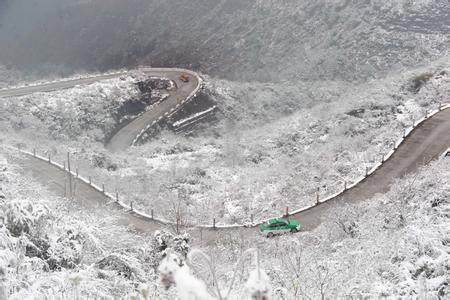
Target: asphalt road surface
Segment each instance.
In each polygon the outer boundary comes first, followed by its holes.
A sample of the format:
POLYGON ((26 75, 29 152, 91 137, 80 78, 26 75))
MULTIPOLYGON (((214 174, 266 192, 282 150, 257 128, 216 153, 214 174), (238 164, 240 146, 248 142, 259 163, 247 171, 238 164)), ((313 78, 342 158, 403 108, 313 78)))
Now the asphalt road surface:
POLYGON ((101 75, 93 77, 76 79, 67 80, 63 81, 46 83, 33 86, 27 86, 15 88, 7 89, 0 90, 0 98, 5 97, 15 97, 22 96, 38 92, 49 92, 53 91, 66 89, 71 88, 78 85, 85 85, 94 83, 99 81, 104 80, 115 78, 123 75, 127 75, 129 72, 120 72, 122 73, 109 74, 101 75))

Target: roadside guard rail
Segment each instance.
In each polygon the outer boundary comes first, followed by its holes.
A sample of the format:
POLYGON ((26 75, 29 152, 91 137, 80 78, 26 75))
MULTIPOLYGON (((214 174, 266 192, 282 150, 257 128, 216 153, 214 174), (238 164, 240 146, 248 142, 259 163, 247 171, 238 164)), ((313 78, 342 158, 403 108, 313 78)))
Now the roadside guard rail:
MULTIPOLYGON (((105 191, 105 185, 99 186, 94 184, 91 177, 86 178, 71 170, 70 175, 88 185, 115 203, 135 216, 146 221, 158 223, 163 225, 167 225, 208 229, 225 229, 249 227, 254 227, 267 221, 269 218, 258 220, 253 220, 253 215, 248 223, 241 224, 216 224, 216 220, 214 217, 211 224, 182 225, 162 218, 155 217, 153 209, 150 215, 134 208, 132 201, 124 201, 117 191, 114 195, 105 191)), ((404 130, 403 136, 394 143, 393 147, 388 153, 380 155, 382 159, 370 169, 366 169, 364 175, 360 177, 354 182, 348 185, 345 183, 341 191, 320 199, 320 195, 317 193, 315 199, 315 203, 290 212, 286 207, 286 213, 282 216, 291 216, 297 214, 334 199, 349 190, 355 187, 382 166, 395 152, 398 148, 415 129, 419 125, 439 112, 450 108, 450 103, 446 104, 440 104, 437 109, 430 111, 426 111, 424 116, 418 120, 412 120, 412 126, 404 130)), ((45 157, 37 154, 35 149, 31 152, 23 149, 18 148, 20 152, 37 159, 47 162, 65 172, 69 174, 69 170, 63 165, 51 160, 50 156, 45 157)), ((176 69, 194 76, 198 77, 198 84, 194 91, 184 100, 180 103, 177 107, 193 99, 201 89, 202 81, 200 77, 193 72, 186 70, 176 69)), ((147 130, 157 122, 156 120, 139 133, 135 140, 139 139, 147 130)), ((441 155, 442 158, 450 148, 441 155)), ((164 71, 169 69, 160 69, 164 71)))

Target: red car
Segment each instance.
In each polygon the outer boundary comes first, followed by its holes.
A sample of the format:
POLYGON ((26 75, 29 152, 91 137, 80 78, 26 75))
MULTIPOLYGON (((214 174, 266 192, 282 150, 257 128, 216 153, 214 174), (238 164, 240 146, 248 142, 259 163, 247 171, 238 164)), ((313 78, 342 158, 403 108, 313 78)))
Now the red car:
POLYGON ((189 82, 190 76, 184 73, 180 75, 179 79, 184 82, 189 82))

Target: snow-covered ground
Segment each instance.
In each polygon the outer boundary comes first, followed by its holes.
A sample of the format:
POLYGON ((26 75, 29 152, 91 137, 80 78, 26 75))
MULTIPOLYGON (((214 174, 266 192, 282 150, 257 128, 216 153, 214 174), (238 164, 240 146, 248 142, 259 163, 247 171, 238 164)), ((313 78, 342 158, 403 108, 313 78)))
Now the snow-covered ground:
MULTIPOLYGON (((190 138, 163 131, 158 139, 117 154, 108 153, 100 142, 101 130, 123 99, 136 95, 132 78, 109 81, 63 91, 2 100, 1 131, 2 145, 17 144, 49 153, 61 162, 69 150, 72 154, 72 162, 85 175, 91 175, 97 183, 103 181, 110 190, 114 185, 138 207, 171 218, 170 205, 181 202, 190 222, 209 222, 213 211, 218 220, 229 223, 247 221, 251 212, 258 218, 281 212, 287 204, 294 208, 311 202, 317 185, 325 194, 341 187, 344 180, 350 182, 363 173, 366 166, 374 164, 411 123, 445 100, 449 92, 449 66, 438 61, 434 66, 392 75, 363 84, 336 82, 285 83, 281 84, 239 83, 210 79, 208 88, 220 107, 219 122, 190 138), (418 91, 415 78, 429 78, 418 91), (99 121, 86 128, 84 122, 91 117, 99 121), (63 128, 57 124, 70 124, 79 133, 73 136, 71 127, 63 128)), ((242 299, 262 290, 270 292, 275 299, 367 297, 431 298, 448 294, 446 284, 449 258, 447 249, 448 221, 444 212, 448 211, 450 163, 446 158, 395 183, 389 192, 352 207, 342 207, 312 232, 270 239, 258 236, 241 239, 239 235, 228 235, 211 246, 202 246, 202 250, 212 257, 220 287, 224 294, 232 280, 234 267, 244 249, 257 247, 261 255, 262 281, 257 280, 254 264, 247 263, 235 282, 230 299, 242 299)), ((176 295, 214 295, 212 280, 204 264, 177 269, 172 282, 160 285, 158 278, 166 265, 164 253, 176 253, 182 262, 189 248, 183 236, 175 238, 165 232, 152 236, 141 236, 117 224, 117 219, 106 210, 80 205, 55 196, 33 180, 31 174, 17 164, 14 154, 2 147, 0 194, 1 216, 1 293, 12 295, 10 299, 22 299, 29 295, 36 297, 98 297, 108 299, 148 294, 150 299, 173 299, 176 295), (190 289, 186 282, 190 282, 199 288, 190 289), (206 279, 206 290, 198 278, 206 279), (177 288, 164 289, 178 283, 177 288)))
POLYGON ((407 127, 445 100, 450 91, 449 64, 442 60, 430 67, 417 69, 361 84, 342 82, 290 82, 279 84, 257 83, 237 83, 209 78, 209 89, 220 110, 219 121, 192 137, 185 137, 165 131, 158 138, 138 147, 133 147, 122 153, 114 154, 107 152, 101 142, 107 131, 114 127, 112 116, 121 102, 135 96, 137 92, 132 78, 112 80, 59 92, 32 95, 4 101, 2 110, 4 123, 3 133, 14 136, 28 147, 48 152, 59 161, 64 160, 68 149, 72 154, 73 164, 79 167, 80 173, 92 176, 96 182, 106 183, 107 190, 114 186, 123 195, 141 209, 148 212, 152 209, 159 215, 165 217, 169 215, 170 203, 182 198, 189 223, 210 222, 214 216, 221 223, 241 223, 249 220, 252 213, 256 219, 281 214, 287 205, 292 210, 315 202, 315 189, 320 188, 321 197, 340 191, 346 181, 348 185, 364 174, 365 170, 380 161, 383 154, 388 152, 407 127), (418 91, 414 90, 414 78, 433 74, 418 91))
MULTIPOLYGON (((258 236, 241 239, 239 235, 228 235, 214 244, 200 249, 211 256, 219 288, 224 296, 232 280, 235 266, 243 250, 258 247, 260 255, 261 280, 257 276, 257 267, 251 255, 245 256, 243 272, 238 272, 229 299, 247 299, 253 293, 263 290, 275 299, 326 298, 324 299, 398 297, 424 299, 439 299, 450 293, 447 286, 449 257, 448 235, 449 221, 446 213, 450 207, 450 159, 444 158, 395 183, 389 192, 351 207, 341 207, 314 231, 268 239, 258 236)), ((0 297, 12 299, 39 299, 47 297, 54 299, 88 299, 98 297, 102 299, 115 299, 132 296, 141 299, 173 299, 176 293, 183 299, 190 299, 189 295, 203 295, 203 299, 209 299, 216 289, 204 260, 195 260, 179 271, 177 266, 163 260, 166 254, 177 262, 183 262, 189 249, 184 236, 174 238, 163 232, 150 236, 140 236, 116 224, 113 216, 104 215, 107 210, 88 208, 55 196, 51 191, 35 182, 17 162, 15 155, 5 148, 1 148, 0 171, 0 297), (166 279, 160 285, 158 277, 166 279)))
POLYGON ((321 0, 307 1, 216 0, 206 1, 80 1, 42 0, 35 6, 23 1, 6 1, 0 13, 0 60, 9 67, 0 65, 0 88, 85 76, 84 68, 95 70, 142 64, 184 66, 205 72, 208 92, 217 104, 216 122, 202 125, 190 137, 163 130, 155 138, 121 153, 109 153, 103 145, 122 119, 118 111, 139 94, 135 75, 61 91, 0 100, 0 299, 162 299, 211 299, 218 289, 224 296, 234 278, 230 299, 254 299, 257 294, 271 295, 270 299, 448 299, 449 263, 450 158, 444 158, 396 181, 386 193, 351 206, 340 206, 312 231, 268 239, 236 231, 224 234, 217 241, 190 240, 186 234, 175 236, 164 231, 144 236, 120 225, 117 216, 106 206, 96 206, 56 197, 50 187, 37 183, 16 152, 11 151, 8 144, 34 149, 62 163, 69 150, 73 167, 111 192, 118 188, 122 199, 133 201, 134 207, 174 221, 173 211, 180 207, 185 222, 196 223, 240 223, 280 214, 288 206, 292 210, 314 202, 317 187, 324 198, 363 175, 366 168, 375 165, 410 125, 441 102, 449 102, 450 76, 448 23, 448 1, 321 0), (234 267, 245 249, 259 248, 261 272, 257 272, 258 263, 249 252, 235 278, 234 267), (208 267, 193 245, 206 253, 217 276, 215 283, 208 267))
MULTIPOLYGON (((450 159, 444 159, 424 168, 418 172, 396 182, 388 193, 380 195, 354 206, 339 208, 325 219, 321 226, 310 232, 270 239, 249 239, 243 240, 238 236, 217 243, 214 247, 203 249, 214 257, 219 276, 223 281, 223 285, 231 279, 231 268, 241 253, 235 249, 258 248, 261 254, 261 267, 269 274, 274 299, 322 299, 374 299, 386 298, 391 299, 446 299, 450 291, 448 285, 448 270, 450 259, 448 242, 450 223, 448 217, 448 211, 450 207, 450 159)), ((249 256, 248 264, 242 276, 244 280, 254 265, 249 256)), ((236 288, 234 299, 239 299, 240 289, 236 288)))
POLYGON ((4 124, 4 130, 20 131, 20 135, 31 141, 39 141, 43 139, 58 140, 71 140, 81 142, 88 141, 93 144, 103 143, 119 123, 118 110, 124 103, 139 96, 139 91, 136 85, 136 78, 131 76, 122 76, 121 78, 111 79, 84 86, 77 86, 73 88, 49 93, 37 93, 15 98, 5 98, 0 102, 1 108, 0 112, 2 120, 10 120, 4 124))
POLYGON ((0 166, 0 299, 118 299, 142 290, 146 290, 150 299, 172 299, 171 293, 157 286, 158 275, 156 270, 161 259, 161 245, 163 241, 181 251, 186 251, 183 239, 173 242, 171 236, 145 236, 139 235, 118 224, 116 217, 107 214, 108 210, 94 207, 87 207, 56 196, 48 188, 35 182, 26 169, 17 163, 17 157, 6 148, 1 147, 0 166))

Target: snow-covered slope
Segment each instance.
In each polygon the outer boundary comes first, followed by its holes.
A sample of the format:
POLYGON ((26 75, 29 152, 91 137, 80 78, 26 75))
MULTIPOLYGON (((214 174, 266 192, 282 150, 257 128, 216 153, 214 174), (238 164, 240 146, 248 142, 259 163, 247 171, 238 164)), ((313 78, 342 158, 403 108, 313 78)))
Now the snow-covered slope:
POLYGON ((136 85, 136 79, 128 76, 121 79, 112 79, 85 86, 79 86, 71 89, 47 93, 37 93, 21 97, 5 98, 0 101, 0 118, 6 121, 2 130, 20 131, 22 136, 37 141, 43 138, 54 140, 76 140, 80 141, 88 140, 92 143, 104 142, 119 123, 119 109, 125 102, 139 97, 139 91, 136 85))
MULTIPOLYGON (((167 201, 182 197, 190 220, 209 222, 212 218, 229 223, 248 221, 252 213, 258 219, 283 212, 286 206, 295 209, 314 202, 316 188, 320 187, 322 197, 340 191, 346 180, 348 185, 365 173, 366 167, 371 167, 381 160, 381 155, 392 149, 393 142, 403 135, 403 130, 445 100, 444 95, 449 93, 448 67, 439 63, 435 68, 419 69, 399 75, 395 74, 368 84, 352 84, 340 82, 320 82, 312 85, 301 83, 269 84, 252 83, 240 84, 232 82, 212 80, 209 89, 213 92, 220 110, 218 123, 207 126, 192 137, 183 137, 164 130, 158 137, 139 147, 134 147, 123 153, 111 154, 97 147, 83 146, 81 151, 77 146, 77 142, 67 144, 74 154, 73 158, 84 174, 88 172, 96 179, 116 187, 137 205, 148 212, 153 209, 160 215, 167 215, 171 209, 167 205, 167 201), (427 72, 434 74, 417 93, 410 91, 414 78, 427 72)), ((60 161, 64 160, 66 150, 60 147, 52 153, 60 161)), ((41 151, 48 150, 46 145, 41 151)))
POLYGON ((190 66, 205 73, 235 80, 273 80, 298 78, 303 80, 320 79, 356 79, 376 77, 388 70, 425 64, 440 57, 448 51, 449 4, 447 0, 396 1, 374 0, 369 1, 349 0, 268 1, 264 0, 187 0, 163 1, 158 0, 104 1, 43 0, 37 5, 29 5, 28 0, 11 1, 8 11, 2 15, 0 31, 0 61, 28 68, 34 67, 44 71, 61 72, 75 68, 106 69, 132 65, 143 62, 154 66, 190 66))
POLYGON ((149 213, 152 208, 162 217, 171 213, 166 200, 183 197, 188 218, 197 222, 209 222, 213 218, 228 223, 248 221, 251 215, 258 219, 283 212, 288 205, 292 210, 313 203, 317 186, 321 188, 321 197, 340 191, 346 181, 348 185, 365 173, 366 167, 371 167, 381 160, 381 155, 387 153, 406 127, 446 100, 444 95, 449 94, 449 63, 438 61, 431 67, 417 69, 361 84, 347 83, 343 81, 267 83, 240 83, 210 79, 208 88, 219 108, 218 122, 205 127, 190 138, 164 131, 143 146, 132 148, 123 153, 113 154, 105 150, 101 142, 115 124, 113 117, 122 102, 136 95, 133 79, 114 80, 58 92, 31 95, 17 99, 2 100, 3 138, 13 144, 22 143, 26 147, 51 154, 54 160, 65 161, 67 151, 71 151, 73 163, 81 172, 118 189, 120 193, 135 201, 135 205, 149 213), (418 84, 417 77, 429 80, 418 84))
POLYGON ((403 297, 407 299, 444 299, 450 292, 448 287, 449 247, 449 226, 448 211, 450 207, 450 188, 448 178, 450 178, 450 159, 444 159, 428 167, 397 182, 388 193, 374 198, 357 206, 343 207, 336 210, 322 226, 313 232, 291 237, 282 238, 259 245, 267 255, 266 264, 271 266, 271 274, 276 282, 278 297, 285 299, 310 298, 320 298, 322 293, 327 298, 339 299, 348 298, 367 298, 371 299, 403 297))
MULTIPOLYGON (((114 118, 122 104, 138 95, 133 79, 129 77, 61 91, 0 100, 0 145, 20 145, 52 156, 53 160, 62 162, 70 150, 73 167, 125 195, 140 209, 173 220, 181 210, 183 222, 208 223, 214 218, 223 223, 244 222, 282 213, 288 205, 291 210, 314 202, 317 187, 323 197, 343 188, 381 159, 412 122, 447 100, 450 93, 449 36, 449 1, 311 0, 262 1, 258 0, 160 0, 101 1, 43 0, 32 4, 27 0, 14 0, 0 3, 0 65, 0 87, 30 81, 37 74, 67 75, 83 69, 98 70, 145 64, 193 68, 206 73, 207 90, 218 105, 217 122, 203 124, 189 138, 163 130, 152 140, 121 153, 109 153, 102 144, 119 120, 114 118)), ((434 299, 448 295, 448 210, 450 166, 447 158, 396 182, 389 192, 351 207, 338 207, 314 231, 271 239, 227 233, 215 241, 195 240, 195 244, 210 255, 222 290, 231 282, 234 265, 245 248, 259 247, 264 281, 259 283, 249 259, 232 290, 232 299, 245 299, 249 292, 262 287, 276 299, 398 298, 434 299)), ((174 283, 157 285, 158 266, 165 255, 175 252, 184 262, 189 248, 186 235, 178 237, 162 232, 144 237, 120 225, 107 206, 94 207, 63 199, 32 180, 24 160, 0 146, 0 300, 11 294, 12 299, 56 297, 67 298, 117 298, 147 294, 150 299, 173 299, 178 291, 181 298, 194 293, 188 283, 195 283, 204 297, 214 294, 216 286, 205 264, 192 265, 198 272, 188 273, 186 264, 176 289, 163 290, 174 283), (191 276, 203 277, 209 289, 204 293, 204 285, 191 276)))
MULTIPOLYGON (((356 206, 339 208, 312 232, 269 239, 257 236, 241 239, 238 235, 225 237, 212 245, 200 248, 213 257, 219 285, 224 293, 232 278, 234 267, 241 253, 238 249, 259 247, 265 284, 274 299, 325 298, 341 299, 351 297, 378 298, 382 297, 431 298, 445 297, 449 292, 447 283, 449 258, 447 212, 449 208, 450 188, 448 181, 450 174, 450 161, 446 157, 395 183, 389 192, 356 206)), ((212 286, 211 275, 200 261, 194 266, 197 271, 175 280, 180 285, 175 289, 164 290, 165 285, 157 285, 157 267, 167 253, 175 253, 182 258, 189 250, 186 240, 187 236, 173 237, 165 232, 158 232, 152 237, 139 236, 116 224, 113 217, 102 214, 103 209, 87 209, 77 203, 61 199, 29 178, 14 154, 3 148, 0 163, 0 279, 0 296, 4 299, 42 298, 47 297, 88 299, 94 297, 105 299, 144 295, 153 299, 173 299, 177 291, 182 299, 193 292, 188 285, 182 285, 180 280, 189 280, 203 286, 194 276, 205 279, 207 286, 212 286)), ((249 260, 231 291, 231 299, 247 299, 249 290, 258 288, 258 282, 245 282, 249 276, 255 281, 254 267, 249 260)))
POLYGON ((118 224, 115 215, 108 215, 108 210, 101 207, 87 207, 75 201, 69 201, 55 195, 51 189, 35 182, 28 172, 22 159, 2 145, 0 155, 0 299, 117 299, 131 296, 136 292, 145 291, 150 299, 173 299, 172 291, 165 292, 157 283, 156 269, 161 260, 161 252, 164 247, 172 247, 181 254, 189 249, 184 240, 189 237, 181 236, 176 240, 168 233, 151 236, 139 235, 118 224))

